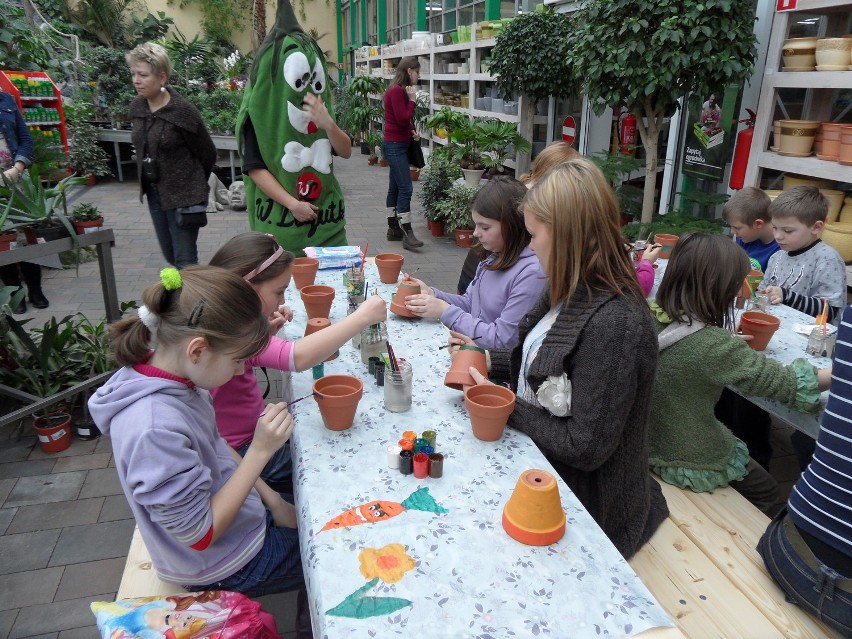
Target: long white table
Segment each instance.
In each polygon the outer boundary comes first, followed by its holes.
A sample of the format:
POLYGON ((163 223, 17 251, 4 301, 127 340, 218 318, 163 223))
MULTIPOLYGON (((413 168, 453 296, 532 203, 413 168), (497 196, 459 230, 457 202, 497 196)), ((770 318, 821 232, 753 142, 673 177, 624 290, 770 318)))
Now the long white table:
MULTIPOLYGON (((473 437, 462 394, 442 385, 451 358, 437 347, 446 342, 446 331, 435 320, 408 320, 391 315, 387 323, 390 341, 398 357, 411 362, 414 373, 413 407, 406 413, 389 413, 383 408, 383 388, 378 387, 350 343, 341 348, 339 358, 325 364, 325 374, 354 374, 365 383, 353 428, 337 433, 324 428, 315 402, 307 399, 293 407, 297 423, 292 440, 301 547, 315 636, 329 638, 412 636, 424 637, 588 637, 609 636, 676 637, 682 635, 558 475, 561 501, 567 517, 567 531, 560 541, 548 547, 530 547, 511 539, 501 526, 502 510, 523 470, 539 468, 556 473, 527 435, 508 429, 498 442, 483 442, 473 437), (437 451, 445 455, 442 479, 418 479, 388 468, 385 451, 406 431, 437 431, 437 451), (424 487, 445 513, 407 508, 399 515, 377 522, 322 531, 323 525, 350 509, 377 500, 398 505, 424 487), (393 583, 360 568, 370 553, 376 548, 380 567, 411 565, 393 583)), ((320 271, 316 282, 334 286, 337 292, 330 316, 333 322, 345 317, 347 305, 340 271, 320 271)), ((291 340, 303 335, 306 319, 298 294, 291 284, 285 299, 297 315, 282 331, 291 340)), ((313 379, 309 371, 293 375, 293 397, 310 394, 313 379)), ((375 267, 367 266, 367 281, 389 302, 396 286, 380 284, 375 267)))
MULTIPOLYGON (((818 368, 826 368, 832 365, 830 358, 813 356, 806 353, 808 337, 793 331, 794 324, 814 324, 814 318, 785 305, 771 305, 767 312, 781 319, 781 324, 764 351, 765 355, 783 364, 787 365, 800 358, 806 359, 818 368)), ((814 438, 817 438, 821 416, 828 398, 828 390, 821 394, 821 408, 818 414, 803 413, 772 400, 744 395, 751 401, 784 422, 814 438)), ((653 300, 656 294, 656 290, 665 272, 669 260, 658 260, 655 272, 655 285, 648 299, 653 300)), ((739 393, 735 387, 729 388, 739 393)))

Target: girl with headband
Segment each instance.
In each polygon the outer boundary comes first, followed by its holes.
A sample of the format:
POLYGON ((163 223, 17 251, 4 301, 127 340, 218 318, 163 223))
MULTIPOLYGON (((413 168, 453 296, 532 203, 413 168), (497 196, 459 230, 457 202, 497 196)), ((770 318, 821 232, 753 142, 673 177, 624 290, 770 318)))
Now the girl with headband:
MULTIPOLYGON (((274 336, 284 323, 293 318, 289 308, 280 305, 291 278, 293 254, 280 247, 274 237, 258 232, 248 232, 236 236, 223 245, 212 258, 209 265, 224 268, 240 276, 249 283, 261 300, 263 317, 269 321, 270 343, 262 353, 245 361, 243 370, 224 385, 212 391, 219 432, 240 455, 244 455, 252 443, 255 422, 264 409, 263 397, 253 370, 256 365, 284 371, 304 371, 323 361, 368 325, 385 321, 387 316, 386 305, 380 296, 368 296, 358 309, 344 319, 321 331, 292 342, 274 336)), ((292 466, 289 445, 285 444, 270 460, 260 477, 275 487, 289 493, 292 466)))
POLYGON ((241 459, 217 432, 210 391, 244 371, 245 361, 263 351, 269 342, 269 327, 256 292, 239 276, 219 267, 193 266, 182 270, 164 269, 160 282, 146 288, 139 314, 110 325, 111 348, 115 360, 123 367, 88 400, 91 414, 101 431, 110 435, 117 472, 126 497, 160 580, 195 590, 226 589, 254 596, 303 588, 295 507, 258 479, 266 463, 290 437, 294 423, 284 403, 271 405, 257 418, 251 446, 241 459))

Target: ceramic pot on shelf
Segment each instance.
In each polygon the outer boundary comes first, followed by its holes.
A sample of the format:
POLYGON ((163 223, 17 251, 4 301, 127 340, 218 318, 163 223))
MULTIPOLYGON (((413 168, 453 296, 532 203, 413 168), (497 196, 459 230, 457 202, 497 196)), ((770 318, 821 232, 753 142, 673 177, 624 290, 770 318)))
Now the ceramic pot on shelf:
POLYGON ((842 191, 830 189, 820 189, 820 193, 828 200, 828 212, 826 222, 831 223, 837 222, 839 220, 840 212, 843 206, 845 193, 842 191))
POLYGON ((843 224, 848 223, 852 223, 852 196, 844 198, 844 204, 841 210, 839 217, 839 222, 843 224))
POLYGON ((816 71, 845 71, 849 65, 850 59, 850 51, 852 51, 852 39, 842 38, 821 38, 817 41, 815 50, 816 71))
POLYGON ((475 382, 470 374, 469 369, 472 366, 478 370, 482 375, 487 377, 487 367, 485 351, 483 348, 470 344, 466 344, 459 348, 452 360, 451 366, 445 377, 444 382, 445 385, 456 390, 463 390, 463 386, 472 386, 475 382))
POLYGON ((293 280, 298 290, 313 284, 319 267, 319 260, 315 258, 305 257, 298 257, 293 260, 292 271, 293 280))
POLYGON ((334 288, 324 285, 309 285, 301 289, 301 298, 304 304, 309 319, 324 317, 328 318, 335 294, 334 288))
POLYGON ((836 223, 827 223, 823 228, 821 239, 827 244, 836 250, 845 263, 852 261, 852 223, 844 222, 838 222, 836 223))
POLYGON ((779 148, 779 153, 793 157, 806 157, 811 155, 816 134, 822 122, 811 120, 780 120, 781 132, 779 148))
POLYGON ((514 409, 515 403, 515 393, 509 388, 492 384, 482 384, 474 386, 469 386, 465 392, 465 406, 468 411, 474 436, 483 441, 496 441, 502 437, 508 419, 514 409))
POLYGON ((801 37, 799 38, 790 38, 785 41, 782 49, 783 71, 813 71, 816 63, 816 46, 819 38, 814 37, 801 37))
POLYGON ((829 122, 822 122, 820 130, 822 141, 821 148, 816 150, 816 154, 819 160, 835 161, 838 159, 841 141, 840 141, 843 125, 829 122))
POLYGON ((404 256, 396 253, 380 253, 375 256, 375 261, 379 274, 381 282, 385 284, 392 284, 397 282, 401 270, 404 262, 404 256))
POLYGON ((833 184, 831 181, 819 178, 816 178, 789 173, 785 173, 783 180, 783 190, 788 190, 797 186, 814 186, 818 188, 832 188, 833 184))
POLYGON ((774 152, 778 151, 780 143, 780 120, 774 120, 773 123, 773 131, 772 144, 769 149, 774 152))
POLYGON ((350 375, 329 375, 315 381, 313 385, 314 398, 319 408, 325 427, 330 430, 339 431, 346 430, 352 426, 359 402, 363 394, 363 383, 355 377, 350 375))
POLYGON ((840 164, 848 166, 852 165, 852 126, 847 125, 842 127, 840 136, 840 143, 841 141, 838 157, 838 161, 840 164))
POLYGON ((405 303, 406 298, 411 295, 418 295, 421 291, 420 285, 411 279, 404 279, 399 284, 390 305, 390 310, 399 317, 414 318, 418 316, 406 308, 405 303))
POLYGON ((566 525, 566 517, 562 507, 557 482, 554 476, 544 470, 532 469, 522 473, 511 496, 503 510, 502 524, 507 533, 519 542, 529 545, 544 546, 553 544, 560 540, 564 534, 566 525))
POLYGON ((743 313, 740 319, 740 330, 743 334, 754 336, 751 341, 745 342, 754 350, 759 351, 763 351, 780 325, 780 319, 770 314, 758 311, 748 311, 743 313))

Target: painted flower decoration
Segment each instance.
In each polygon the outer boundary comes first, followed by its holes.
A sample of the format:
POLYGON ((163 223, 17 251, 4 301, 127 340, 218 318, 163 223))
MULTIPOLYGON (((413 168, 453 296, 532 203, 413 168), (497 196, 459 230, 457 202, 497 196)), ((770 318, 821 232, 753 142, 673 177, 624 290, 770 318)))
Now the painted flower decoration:
POLYGON ((539 404, 555 416, 563 417, 569 415, 571 411, 571 396, 572 390, 571 383, 567 377, 567 373, 560 376, 551 376, 541 384, 536 394, 539 404))
POLYGON ((366 548, 359 553, 360 569, 365 578, 370 579, 378 578, 387 583, 395 583, 400 581, 406 573, 415 567, 415 562, 405 551, 405 547, 400 544, 390 544, 380 549, 366 548))

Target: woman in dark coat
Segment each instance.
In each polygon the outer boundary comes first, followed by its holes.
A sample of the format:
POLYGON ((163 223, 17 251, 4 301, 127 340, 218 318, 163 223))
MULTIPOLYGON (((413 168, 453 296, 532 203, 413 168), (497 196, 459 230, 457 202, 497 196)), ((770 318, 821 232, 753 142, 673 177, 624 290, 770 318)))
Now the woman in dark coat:
POLYGON ((172 88, 166 86, 171 72, 171 63, 166 50, 161 45, 146 43, 136 47, 127 56, 135 89, 139 95, 131 104, 129 112, 133 122, 132 138, 137 157, 137 166, 140 177, 140 202, 143 193, 147 196, 149 209, 161 250, 168 263, 178 268, 198 263, 197 247, 198 227, 178 227, 179 217, 175 209, 208 203, 208 179, 216 160, 216 149, 197 109, 172 88))

